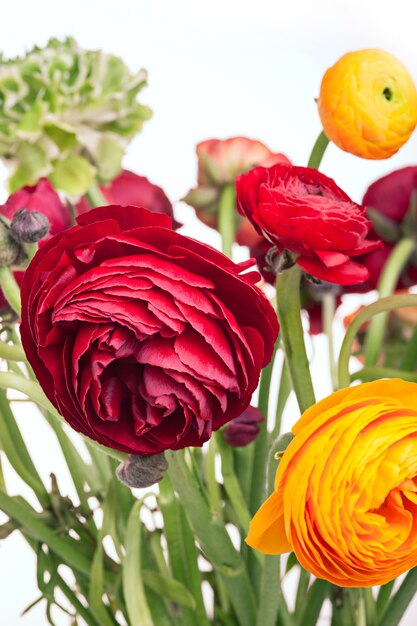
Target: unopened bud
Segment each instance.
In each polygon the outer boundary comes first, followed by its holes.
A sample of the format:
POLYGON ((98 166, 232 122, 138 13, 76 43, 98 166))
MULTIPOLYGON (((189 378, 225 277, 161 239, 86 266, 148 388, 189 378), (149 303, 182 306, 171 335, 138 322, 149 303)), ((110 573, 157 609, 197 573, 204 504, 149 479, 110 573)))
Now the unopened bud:
POLYGON ((11 266, 18 263, 21 259, 23 255, 22 245, 14 238, 8 225, 0 218, 0 266, 11 266))
POLYGON ((168 464, 163 453, 147 457, 131 455, 124 461, 120 464, 116 470, 116 474, 120 481, 131 488, 142 488, 149 487, 162 480, 168 467, 168 464))
POLYGON ((230 445, 234 447, 240 447, 245 446, 255 440, 259 433, 259 427, 258 423, 263 421, 264 417, 258 409, 250 405, 241 415, 229 422, 224 430, 224 440, 230 445))
POLYGON ((26 243, 35 243, 41 240, 48 234, 50 227, 50 223, 44 214, 40 212, 25 209, 21 209, 13 215, 11 222, 11 230, 14 236, 20 241, 26 243))

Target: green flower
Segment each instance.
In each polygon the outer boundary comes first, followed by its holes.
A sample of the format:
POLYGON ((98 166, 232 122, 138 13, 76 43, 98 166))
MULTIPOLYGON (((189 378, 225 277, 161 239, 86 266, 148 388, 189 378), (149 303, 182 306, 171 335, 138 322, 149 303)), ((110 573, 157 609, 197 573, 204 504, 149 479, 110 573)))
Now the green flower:
POLYGON ((40 177, 47 176, 56 188, 74 197, 84 194, 96 177, 103 183, 117 176, 121 166, 121 160, 128 143, 151 115, 151 109, 137 102, 137 95, 146 84, 147 73, 144 69, 132 74, 122 60, 115 56, 96 51, 83 50, 71 37, 62 42, 52 38, 45 48, 35 48, 22 58, 6 60, 0 56, 0 157, 13 168, 9 186, 11 192, 25 185, 36 183, 40 177))

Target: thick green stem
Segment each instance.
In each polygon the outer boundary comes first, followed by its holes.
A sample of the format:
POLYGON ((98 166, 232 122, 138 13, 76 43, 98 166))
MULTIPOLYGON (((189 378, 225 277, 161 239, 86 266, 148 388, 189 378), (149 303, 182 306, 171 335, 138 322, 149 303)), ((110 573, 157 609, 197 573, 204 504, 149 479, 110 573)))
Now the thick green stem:
POLYGON ((301 269, 295 264, 293 267, 278 274, 276 284, 278 317, 280 321, 280 331, 291 381, 301 412, 303 412, 315 403, 315 398, 304 340, 304 333, 301 320, 300 289, 301 269))
POLYGON ((417 295, 409 294, 404 295, 396 295, 383 298, 374 303, 363 308, 352 320, 348 328, 340 351, 338 371, 339 383, 340 388, 346 387, 350 385, 349 362, 352 353, 352 346, 356 335, 361 326, 375 315, 387 312, 399 308, 406 307, 417 306, 417 295))
POLYGON ((323 131, 319 135, 314 145, 308 161, 308 167, 318 169, 324 154, 329 143, 329 139, 326 136, 323 131))
POLYGON ((89 189, 86 194, 88 201, 92 208, 98 207, 100 206, 104 206, 108 204, 108 202, 101 191, 97 182, 94 182, 89 189))
POLYGON ((234 184, 227 184, 222 190, 219 203, 218 227, 222 240, 222 252, 231 259, 232 257, 232 251, 235 238, 236 222, 236 196, 234 184))
MULTIPOLYGON (((380 278, 378 286, 378 292, 380 298, 386 297, 392 294, 398 282, 400 276, 411 255, 415 249, 416 243, 413 239, 405 238, 398 242, 392 251, 385 265, 380 278)), ((381 315, 371 321, 367 334, 365 348, 365 364, 370 367, 376 363, 382 345, 387 315, 381 315)))
POLYGON ((5 266, 0 266, 0 286, 6 299, 10 306, 16 313, 20 318, 21 312, 20 289, 14 277, 13 273, 9 267, 5 266))

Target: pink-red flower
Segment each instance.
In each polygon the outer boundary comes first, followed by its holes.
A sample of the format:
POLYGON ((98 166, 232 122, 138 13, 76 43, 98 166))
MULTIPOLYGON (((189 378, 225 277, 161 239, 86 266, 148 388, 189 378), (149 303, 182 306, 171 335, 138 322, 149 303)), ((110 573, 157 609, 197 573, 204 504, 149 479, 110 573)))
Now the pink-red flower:
MULTIPOLYGON (((100 190, 109 204, 138 206, 145 208, 156 213, 164 213, 173 219, 174 228, 181 226, 173 218, 173 206, 162 188, 152 183, 146 178, 128 170, 122 170, 118 176, 108 183, 100 185, 100 190)), ((76 206, 77 213, 81 214, 92 209, 86 197, 83 197, 76 206)))
POLYGON ((256 439, 260 430, 259 423, 264 421, 264 417, 257 407, 249 405, 242 414, 238 416, 228 423, 224 430, 224 440, 230 445, 234 447, 242 447, 248 445, 256 439))
POLYGON ((286 250, 294 254, 296 263, 309 274, 326 281, 346 285, 365 281, 368 276, 368 269, 351 259, 379 248, 381 243, 367 238, 371 224, 365 215, 365 208, 356 204, 331 180, 315 169, 277 164, 269 168, 258 167, 238 177, 236 183, 238 211, 250 220, 258 232, 266 237, 280 251, 286 250))
POLYGON ((208 246, 174 232, 167 217, 136 207, 108 206, 93 210, 78 217, 78 225, 51 239, 38 251, 25 274, 22 290, 22 340, 27 356, 46 395, 72 427, 104 445, 138 455, 150 455, 191 445, 199 446, 217 429, 244 411, 258 382, 261 368, 270 360, 278 329, 276 316, 266 297, 253 283, 260 278, 256 272, 242 273, 252 265, 251 261, 236 265, 225 256, 208 246))
MULTIPOLYGON (((244 137, 233 137, 226 139, 210 139, 199 143, 196 147, 198 164, 197 186, 189 191, 183 200, 194 208, 199 219, 207 225, 213 228, 217 228, 220 197, 223 190, 227 185, 233 185, 237 176, 259 165, 267 167, 276 163, 291 164, 286 156, 280 153, 273 153, 262 142, 244 137)), ((236 241, 241 245, 251 246, 255 244, 259 238, 249 221, 241 219, 236 213, 237 226, 236 233, 236 241)))

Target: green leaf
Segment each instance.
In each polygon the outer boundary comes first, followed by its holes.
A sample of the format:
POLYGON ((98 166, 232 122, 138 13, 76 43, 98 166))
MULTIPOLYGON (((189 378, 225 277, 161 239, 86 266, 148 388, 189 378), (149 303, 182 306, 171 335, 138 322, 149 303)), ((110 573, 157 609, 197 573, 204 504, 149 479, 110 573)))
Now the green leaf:
POLYGON ((58 190, 66 192, 71 196, 80 196, 84 195, 91 185, 95 178, 96 170, 87 160, 82 157, 74 155, 70 155, 64 160, 55 162, 53 170, 49 177, 54 187, 58 190))
POLYGON ((61 152, 65 152, 74 149, 77 145, 77 138, 75 132, 62 127, 57 124, 46 124, 44 129, 48 137, 54 142, 61 152))
POLYGON ((154 626, 144 589, 144 583, 141 569, 140 556, 141 541, 142 529, 139 517, 142 502, 138 500, 132 508, 128 520, 125 539, 125 546, 126 554, 124 558, 123 565, 122 579, 123 583, 123 591, 129 618, 132 626, 154 626))
POLYGON ((160 595, 167 598, 171 601, 194 610, 196 607, 196 602, 193 596, 184 585, 177 580, 171 578, 167 578, 151 570, 143 570, 142 573, 144 584, 160 595))

